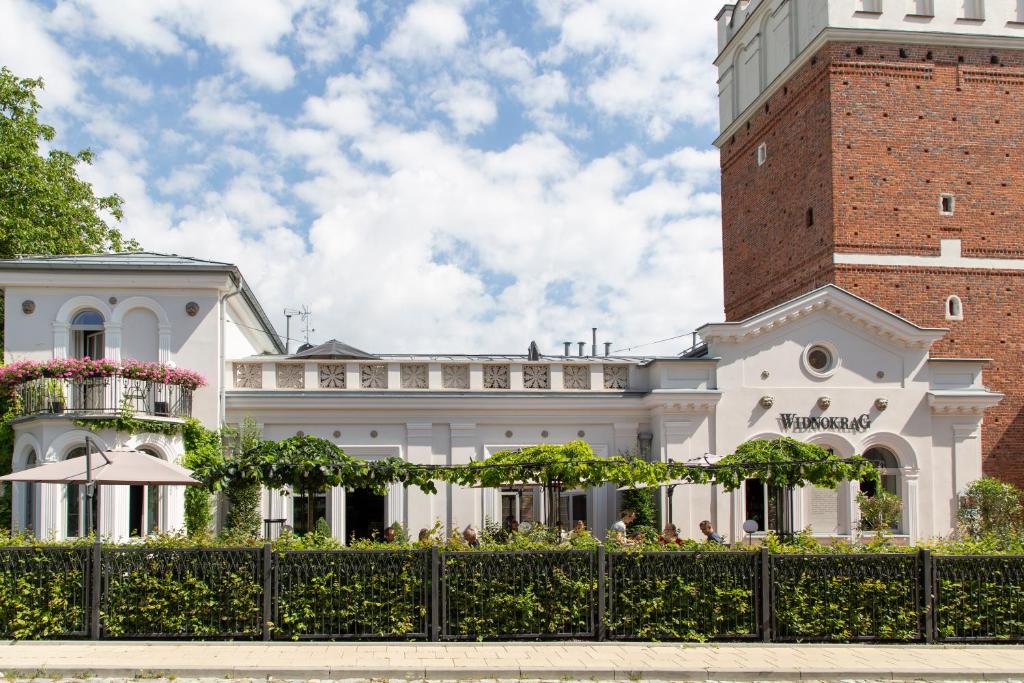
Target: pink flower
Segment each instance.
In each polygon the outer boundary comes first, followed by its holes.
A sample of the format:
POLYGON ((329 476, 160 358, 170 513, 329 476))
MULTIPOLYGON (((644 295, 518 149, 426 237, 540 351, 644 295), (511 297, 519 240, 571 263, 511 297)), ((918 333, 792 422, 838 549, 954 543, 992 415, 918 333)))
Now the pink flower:
POLYGON ((82 359, 53 359, 41 362, 28 360, 18 361, 6 366, 0 366, 0 390, 11 394, 17 385, 36 379, 45 378, 56 378, 72 380, 79 380, 97 377, 118 376, 180 386, 193 390, 206 384, 206 379, 199 373, 189 370, 170 367, 157 363, 128 360, 118 361, 107 359, 80 358, 82 359))

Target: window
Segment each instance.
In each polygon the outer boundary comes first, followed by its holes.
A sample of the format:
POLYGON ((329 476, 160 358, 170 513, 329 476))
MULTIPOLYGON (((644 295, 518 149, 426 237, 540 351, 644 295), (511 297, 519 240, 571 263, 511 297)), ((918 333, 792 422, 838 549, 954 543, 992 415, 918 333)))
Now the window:
POLYGON ((981 21, 985 19, 984 6, 984 0, 963 0, 963 19, 981 21))
MULTIPOLYGON (((31 483, 24 483, 22 486, 24 491, 23 498, 23 504, 22 529, 27 530, 35 530, 36 526, 35 515, 35 504, 37 496, 37 484, 31 483)), ((37 456, 34 449, 29 452, 26 460, 25 470, 33 468, 37 465, 37 456)))
POLYGON ((72 356, 79 358, 87 357, 94 359, 103 358, 105 354, 104 321, 102 314, 92 309, 86 309, 76 314, 72 320, 71 329, 72 356))
MULTIPOLYGON (((132 485, 129 492, 129 536, 140 536, 160 532, 160 513, 161 487, 157 485, 132 485)), ((140 452, 155 458, 161 457, 154 451, 147 448, 138 448, 140 452)))
POLYGON ((804 363, 806 367, 812 374, 824 377, 828 376, 836 369, 836 356, 834 350, 823 343, 818 343, 807 348, 804 355, 804 363))
MULTIPOLYGON (((84 515, 86 492, 86 485, 68 484, 65 488, 65 495, 66 537, 71 538, 82 536, 86 534, 84 515)), ((80 457, 87 453, 84 445, 73 449, 66 455, 65 459, 80 457)))
POLYGON ((951 194, 940 194, 940 215, 953 215, 955 210, 955 197, 951 194))
POLYGON ((947 320, 959 321, 963 320, 963 309, 961 299, 956 295, 952 295, 947 298, 945 305, 945 316, 947 320))
POLYGON ((758 522, 758 532, 764 532, 769 530, 778 531, 782 529, 783 499, 783 488, 776 486, 770 487, 758 479, 747 479, 744 488, 745 494, 746 518, 758 522))
POLYGON ((559 514, 558 518, 563 524, 566 529, 572 529, 576 522, 581 520, 589 527, 587 511, 587 494, 583 492, 569 492, 561 495, 559 503, 559 514))
POLYGON ((514 489, 507 488, 501 490, 501 525, 506 527, 513 518, 516 522, 533 522, 535 518, 534 510, 536 498, 535 489, 531 488, 527 489, 518 488, 514 489))
MULTIPOLYGON (((293 495, 293 505, 292 526, 296 535, 302 535, 314 531, 319 520, 326 519, 327 509, 327 495, 324 491, 311 496, 293 495), (311 498, 313 507, 312 526, 310 524, 308 515, 311 498)), ((377 530, 382 530, 383 526, 377 530)))
POLYGON ((757 162, 758 166, 762 166, 766 162, 767 156, 767 150, 766 143, 761 143, 757 149, 757 162))
POLYGON ((928 17, 934 17, 934 4, 933 0, 912 0, 910 13, 915 16, 928 17))
POLYGON ((1024 23, 1024 0, 1018 0, 1017 4, 1016 17, 1016 22, 1020 23, 1024 23))
POLYGON ((868 13, 882 13, 882 0, 858 0, 856 11, 868 13))
MULTIPOLYGON (((898 460, 893 452, 887 448, 881 447, 872 447, 863 454, 864 458, 875 465, 880 473, 881 489, 897 497, 901 497, 900 477, 901 471, 898 460)), ((879 489, 878 485, 872 482, 861 482, 860 487, 861 492, 870 497, 876 495, 879 489)))

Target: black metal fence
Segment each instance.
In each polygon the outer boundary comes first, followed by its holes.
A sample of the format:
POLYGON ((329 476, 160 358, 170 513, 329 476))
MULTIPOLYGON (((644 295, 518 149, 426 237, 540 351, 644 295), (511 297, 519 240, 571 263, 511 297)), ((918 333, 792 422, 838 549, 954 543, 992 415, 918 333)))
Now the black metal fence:
POLYGON ((878 554, 773 554, 763 551, 681 552, 608 552, 604 550, 508 551, 449 551, 428 549, 308 551, 273 551, 270 547, 201 549, 76 547, 0 548, 0 638, 130 638, 294 640, 383 639, 451 640, 532 638, 701 641, 706 640, 936 642, 1024 642, 1024 556, 932 556, 930 552, 878 554))
POLYGON ((119 375, 81 379, 67 379, 45 378, 30 380, 17 386, 16 390, 20 415, 59 414, 87 415, 92 414, 118 414, 126 410, 135 415, 162 417, 187 418, 192 414, 192 390, 181 386, 126 377, 119 375))

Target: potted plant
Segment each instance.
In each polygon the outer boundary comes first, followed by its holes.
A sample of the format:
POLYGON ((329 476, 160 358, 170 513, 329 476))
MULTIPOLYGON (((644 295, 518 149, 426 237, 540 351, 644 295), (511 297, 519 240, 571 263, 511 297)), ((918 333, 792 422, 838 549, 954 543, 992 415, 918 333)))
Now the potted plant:
POLYGON ((46 382, 46 394, 48 398, 50 413, 59 414, 63 413, 65 408, 65 399, 64 386, 62 381, 58 379, 48 379, 46 382))

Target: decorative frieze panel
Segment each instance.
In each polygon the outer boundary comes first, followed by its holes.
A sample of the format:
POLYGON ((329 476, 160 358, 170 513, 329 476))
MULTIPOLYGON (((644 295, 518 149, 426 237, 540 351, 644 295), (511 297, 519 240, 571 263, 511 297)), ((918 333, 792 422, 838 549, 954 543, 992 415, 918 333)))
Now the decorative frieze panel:
POLYGON ((304 389, 304 366, 300 364, 287 364, 279 363, 275 365, 276 383, 277 388, 282 389, 304 389))
POLYGON ((388 374, 386 365, 376 364, 364 364, 361 368, 361 387, 364 389, 388 389, 388 374))
POLYGON ((629 366, 623 365, 604 365, 603 372, 603 383, 605 389, 620 390, 628 388, 629 366))
POLYGON ((523 374, 523 386, 527 389, 551 389, 550 374, 550 366, 546 365, 524 365, 522 370, 523 374))
POLYGON ((590 369, 589 365, 563 365, 563 388, 569 390, 586 390, 590 389, 590 369))
POLYGON ((318 370, 320 388, 329 389, 342 389, 346 388, 346 364, 320 364, 318 370))
POLYGON ((510 369, 509 365, 484 365, 483 370, 483 387, 486 389, 509 389, 510 383, 510 369))
POLYGON ((425 364, 401 364, 401 388, 406 389, 427 389, 429 386, 428 373, 428 366, 425 364))
POLYGON ((469 389, 469 367, 465 365, 444 365, 442 369, 442 387, 446 389, 469 389))
POLYGON ((253 389, 262 389, 262 365, 249 363, 236 363, 233 365, 234 373, 234 387, 238 388, 253 389))

